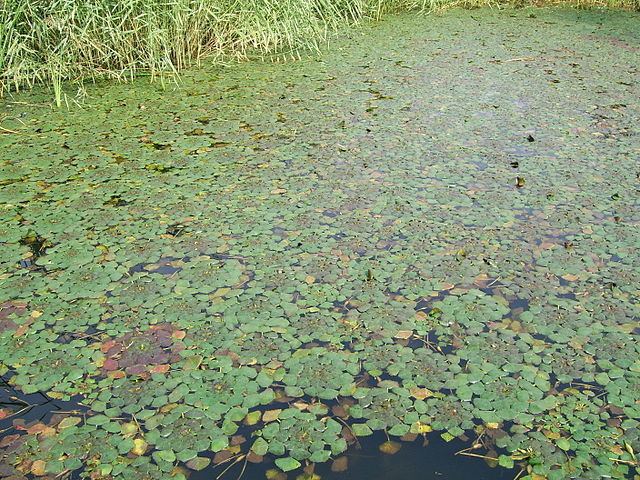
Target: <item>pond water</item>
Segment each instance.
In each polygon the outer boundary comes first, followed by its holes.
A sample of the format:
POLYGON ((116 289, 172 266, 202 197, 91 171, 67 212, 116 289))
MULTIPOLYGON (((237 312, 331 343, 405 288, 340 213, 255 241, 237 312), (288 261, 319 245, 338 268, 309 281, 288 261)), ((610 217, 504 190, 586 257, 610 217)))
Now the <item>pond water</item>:
MULTIPOLYGON (((445 480, 464 480, 471 476, 478 480, 491 480, 512 479, 514 474, 512 470, 497 467, 496 462, 466 455, 474 455, 474 449, 469 450, 468 442, 458 439, 447 442, 438 437, 407 439, 400 443, 401 447, 394 455, 380 454, 379 446, 388 440, 384 433, 378 432, 373 435, 361 438, 356 445, 336 462, 328 462, 314 467, 314 473, 324 479, 398 479, 415 478, 445 480)), ((0 405, 11 411, 11 416, 0 420, 0 430, 4 433, 35 425, 56 423, 68 415, 86 414, 87 408, 78 403, 81 398, 70 401, 54 400, 39 392, 27 395, 15 390, 3 379, 4 386, 0 388, 0 405)), ((191 480, 205 480, 221 474, 228 467, 227 478, 236 478, 240 475, 245 480, 263 480, 268 471, 274 469, 273 460, 258 463, 243 462, 222 463, 191 474, 191 480)), ((70 478, 82 478, 83 469, 68 474, 70 478)), ((0 468, 2 478, 12 470, 6 465, 0 468)))
POLYGON ((4 380, 0 401, 0 477, 193 479, 216 478, 230 464, 227 478, 456 478, 585 479, 637 477, 640 446, 639 225, 640 16, 636 13, 544 9, 454 11, 432 16, 401 15, 341 33, 326 53, 285 63, 245 63, 187 71, 179 82, 92 85, 83 103, 62 111, 49 108, 50 93, 38 91, 5 99, 2 104, 0 147, 0 373, 4 380))
MULTIPOLYGON (((379 480, 403 480, 409 478, 418 478, 426 480, 465 480, 471 478, 478 480, 511 480, 519 472, 498 467, 495 463, 491 467, 481 459, 454 455, 458 452, 468 448, 468 444, 457 439, 448 443, 436 436, 426 445, 420 440, 402 444, 402 448, 393 456, 380 454, 378 446, 387 440, 383 433, 361 440, 361 446, 352 449, 343 457, 348 459, 345 465, 346 471, 336 472, 332 462, 315 465, 314 473, 326 480, 362 479, 379 480)), ((266 476, 266 472, 274 467, 272 463, 255 465, 239 462, 229 472, 229 478, 236 478, 244 470, 241 477, 247 480, 263 480, 266 476)), ((192 479, 204 480, 212 477, 212 471, 208 469, 193 475, 192 479)), ((224 468, 218 467, 214 472, 221 472, 224 468)))

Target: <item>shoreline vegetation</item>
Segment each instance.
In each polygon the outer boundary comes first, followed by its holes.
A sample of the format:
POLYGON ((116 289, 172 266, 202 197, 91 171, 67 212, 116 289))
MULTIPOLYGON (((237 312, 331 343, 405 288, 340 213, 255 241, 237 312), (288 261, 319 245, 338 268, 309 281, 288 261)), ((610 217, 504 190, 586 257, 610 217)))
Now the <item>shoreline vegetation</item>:
POLYGON ((68 83, 82 90, 83 83, 104 79, 126 81, 144 73, 154 78, 176 73, 187 67, 195 65, 204 58, 244 58, 256 54, 279 59, 294 58, 303 51, 318 50, 338 27, 367 20, 376 20, 387 14, 410 11, 431 12, 451 7, 513 7, 559 5, 570 5, 581 8, 596 8, 600 7, 640 10, 640 0, 578 0, 570 2, 526 2, 522 0, 497 1, 493 0, 194 0, 55 0, 44 2, 37 0, 3 0, 0 10, 0 95, 29 88, 39 84, 50 85, 58 105, 63 103, 63 84, 68 83))

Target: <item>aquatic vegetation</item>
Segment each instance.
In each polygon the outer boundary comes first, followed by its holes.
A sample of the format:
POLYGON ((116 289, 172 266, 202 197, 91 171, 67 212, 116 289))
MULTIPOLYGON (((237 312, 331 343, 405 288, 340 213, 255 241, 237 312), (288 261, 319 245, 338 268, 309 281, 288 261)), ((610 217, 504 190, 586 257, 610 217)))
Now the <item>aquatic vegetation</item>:
POLYGON ((92 86, 83 108, 44 111, 38 104, 48 93, 36 91, 4 101, 0 146, 0 375, 14 396, 33 395, 65 406, 26 423, 13 405, 0 404, 0 476, 45 477, 182 479, 232 469, 237 475, 260 463, 272 478, 316 478, 322 462, 339 472, 356 462, 351 449, 372 441, 374 454, 397 460, 414 443, 459 445, 459 458, 515 469, 509 476, 529 480, 631 478, 638 473, 640 400, 638 170, 638 14, 544 9, 511 11, 451 11, 437 17, 400 16, 344 33, 333 53, 281 65, 249 62, 222 69, 214 64, 185 72, 182 84, 170 91, 146 82, 92 86))
MULTIPOLYGON (((45 82, 52 87, 58 107, 69 102, 64 84, 70 81, 83 92, 83 82, 102 78, 128 80, 141 75, 164 78, 200 62, 203 57, 224 58, 269 57, 279 59, 296 59, 303 51, 318 51, 338 26, 352 25, 364 19, 379 19, 386 14, 404 11, 426 11, 458 6, 474 8, 485 6, 522 7, 532 2, 521 0, 503 0, 496 2, 485 0, 293 0, 285 1, 263 0, 222 1, 212 0, 125 0, 115 4, 107 0, 91 1, 53 0, 43 4, 33 0, 5 0, 0 7, 0 94, 45 82)), ((183 145, 197 154, 225 144, 197 139, 208 134, 200 125, 186 131, 190 138, 182 140, 183 145)), ((639 0, 568 0, 568 4, 582 8, 599 7, 640 9, 639 0)), ((611 134, 625 131, 608 124, 606 114, 594 112, 595 119, 611 134)), ((163 149, 172 136, 157 134, 153 137, 146 137, 154 148, 163 149)), ((161 171, 168 167, 149 163, 148 169, 161 171)), ((516 177, 516 186, 525 186, 525 177, 516 177)), ((385 100, 385 96, 373 89, 375 100, 385 100)), ((204 116, 199 124, 206 125, 208 117, 204 116)), ((15 199, 19 193, 10 188, 15 199)))
MULTIPOLYGON (((267 446, 267 451, 275 455, 282 455, 286 452, 290 452, 290 458, 284 457, 276 461, 276 465, 286 471, 295 469, 301 465, 300 461, 308 459, 314 462, 325 462, 332 454, 337 455, 347 449, 347 443, 340 435, 343 427, 336 421, 332 419, 321 419, 317 413, 300 411, 296 408, 290 408, 282 411, 278 414, 278 421, 269 423, 259 432, 260 438, 264 439, 267 446)), ((257 449, 254 442, 254 451, 257 449)))

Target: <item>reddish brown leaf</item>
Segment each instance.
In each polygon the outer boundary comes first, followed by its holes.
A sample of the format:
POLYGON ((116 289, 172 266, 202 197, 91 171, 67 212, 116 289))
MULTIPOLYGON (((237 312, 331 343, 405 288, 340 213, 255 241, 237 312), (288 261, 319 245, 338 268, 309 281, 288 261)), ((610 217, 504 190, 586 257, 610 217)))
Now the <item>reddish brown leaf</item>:
POLYGON ((347 470, 348 468, 348 457, 344 456, 343 456, 336 458, 333 462, 331 466, 331 471, 334 472, 343 472, 347 470))
POLYGON ((9 446, 15 442, 20 436, 19 434, 12 434, 14 435, 9 435, 2 438, 0 438, 0 448, 5 448, 9 446))
POLYGON ((222 451, 216 453, 214 457, 213 462, 215 464, 219 464, 232 457, 234 455, 228 450, 220 450, 222 451))
POLYGON ((251 463, 257 464, 261 463, 264 459, 264 457, 260 455, 255 454, 254 452, 250 451, 247 455, 247 461, 251 463))
POLYGON ((161 374, 167 373, 170 369, 170 365, 168 364, 163 364, 161 365, 157 365, 153 366, 150 370, 151 373, 163 373, 161 374))
POLYGON ((117 360, 115 360, 110 358, 106 360, 105 359, 103 366, 103 367, 105 371, 113 371, 118 369, 119 368, 117 360))

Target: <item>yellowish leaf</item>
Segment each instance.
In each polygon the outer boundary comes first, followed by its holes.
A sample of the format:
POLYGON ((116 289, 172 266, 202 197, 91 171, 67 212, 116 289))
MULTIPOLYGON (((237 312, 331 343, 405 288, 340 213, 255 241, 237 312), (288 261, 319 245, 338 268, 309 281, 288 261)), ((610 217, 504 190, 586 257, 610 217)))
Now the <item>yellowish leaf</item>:
POLYGON ((403 330, 396 332, 395 338, 401 339, 405 340, 411 338, 413 335, 413 331, 403 330))
POLYGON ((419 400, 424 400, 424 399, 432 396, 433 392, 428 389, 424 388, 423 388, 414 387, 410 389, 410 394, 415 398, 419 400))
POLYGON ((223 297, 231 291, 231 288, 227 287, 224 287, 217 289, 212 295, 213 298, 223 297))
POLYGON ((396 454, 401 448, 401 444, 398 442, 390 441, 386 441, 379 446, 379 450, 383 453, 385 454, 392 455, 396 454))
POLYGON ((564 274, 566 275, 562 275, 562 278, 568 281, 575 281, 579 279, 579 276, 574 274, 564 274))
POLYGON ((144 455, 148 447, 148 444, 141 438, 137 438, 133 440, 134 444, 134 446, 131 450, 130 452, 135 455, 140 456, 144 455))
POLYGON ((269 410, 264 412, 262 420, 264 421, 262 422, 268 423, 274 421, 278 419, 279 415, 282 411, 281 409, 276 409, 272 410, 269 410))
POLYGON ((45 475, 46 471, 46 462, 42 460, 37 460, 33 462, 33 463, 30 470, 33 475, 37 476, 41 476, 45 475))
POLYGON ((244 420, 244 423, 249 426, 251 426, 257 424, 261 417, 261 412, 259 411, 254 411, 247 414, 244 420))
POLYGON ((428 314, 423 311, 417 311, 415 315, 418 320, 424 320, 428 318, 428 314))
POLYGON ((431 426, 418 421, 411 425, 410 429, 410 433, 419 434, 423 434, 428 433, 432 431, 432 427, 431 426))
POLYGON ((265 476, 267 480, 285 480, 287 479, 287 475, 279 470, 275 469, 270 469, 265 472, 265 476))
POLYGON ((130 436, 135 435, 138 431, 138 427, 136 423, 132 422, 126 422, 128 423, 123 423, 121 426, 121 433, 125 436, 130 436))

